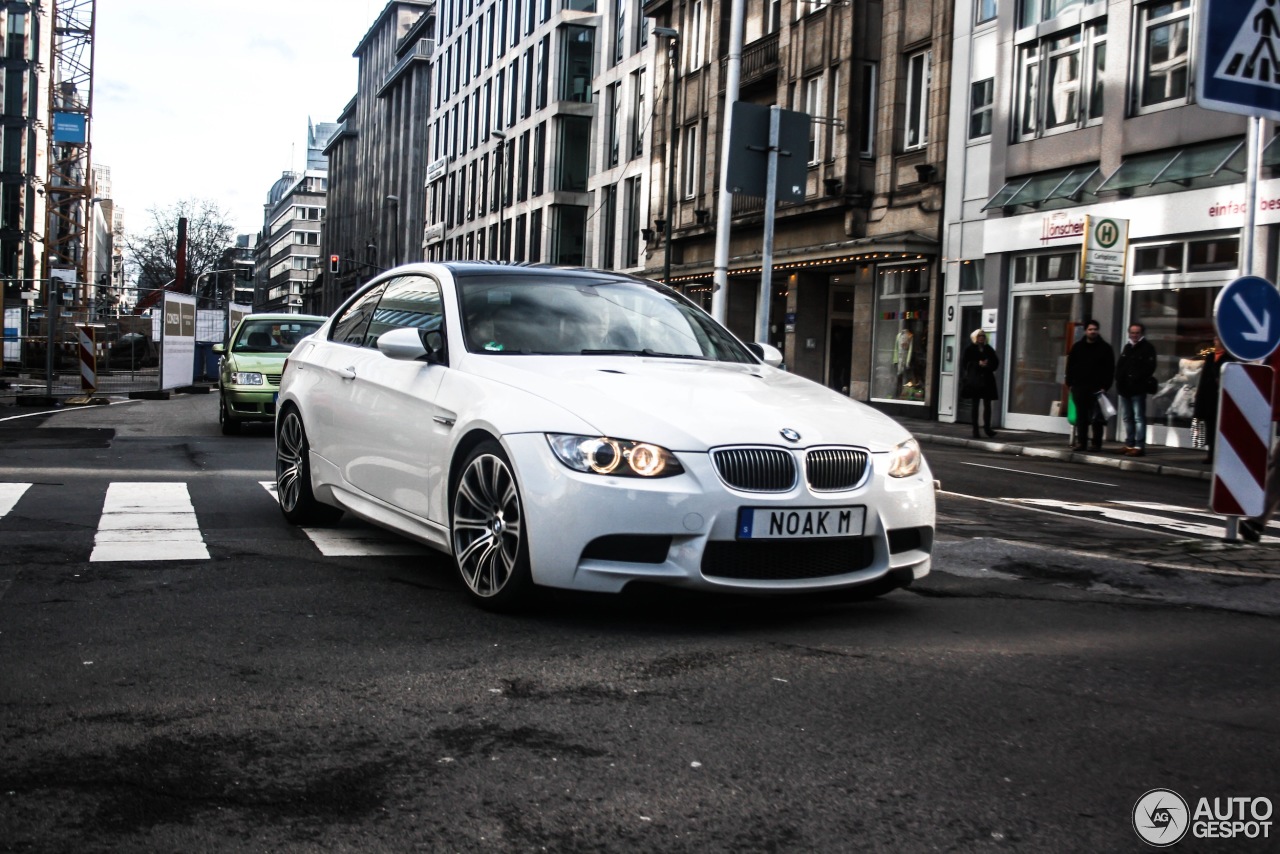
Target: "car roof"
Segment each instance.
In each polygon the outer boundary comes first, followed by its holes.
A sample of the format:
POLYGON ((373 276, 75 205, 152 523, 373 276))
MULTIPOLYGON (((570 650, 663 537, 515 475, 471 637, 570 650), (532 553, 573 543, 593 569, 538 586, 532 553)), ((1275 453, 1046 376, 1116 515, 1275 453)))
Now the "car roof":
POLYGON ((500 275, 510 277, 545 277, 550 274, 561 280, 568 278, 579 278, 597 281, 603 278, 612 280, 641 282, 651 284, 650 280, 639 278, 629 274, 608 270, 540 264, 528 264, 478 261, 445 261, 438 264, 447 269, 457 278, 463 278, 500 275))
POLYGON ((253 320, 284 321, 313 320, 323 322, 329 318, 326 316, 299 314, 277 313, 256 313, 243 316, 241 322, 253 320))

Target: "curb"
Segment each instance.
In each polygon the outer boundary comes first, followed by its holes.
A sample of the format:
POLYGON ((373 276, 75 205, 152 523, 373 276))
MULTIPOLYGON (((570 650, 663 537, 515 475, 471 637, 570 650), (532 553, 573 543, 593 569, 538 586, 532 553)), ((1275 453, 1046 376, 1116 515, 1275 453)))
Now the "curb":
POLYGON ((994 441, 925 433, 913 432, 914 437, 923 442, 972 448, 995 453, 1057 459, 1076 463, 1105 466, 1127 471, 1136 471, 1150 474, 1174 476, 1208 481, 1212 479, 1212 472, 1182 467, 1095 454, 994 441))

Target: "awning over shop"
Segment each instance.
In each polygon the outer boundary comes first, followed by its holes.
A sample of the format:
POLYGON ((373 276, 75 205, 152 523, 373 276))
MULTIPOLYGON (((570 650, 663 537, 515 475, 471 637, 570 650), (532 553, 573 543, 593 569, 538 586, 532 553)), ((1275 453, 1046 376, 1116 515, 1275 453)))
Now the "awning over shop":
POLYGON ((1243 138, 1237 138, 1137 155, 1125 159, 1119 168, 1100 185, 1097 192, 1126 190, 1166 182, 1187 182, 1199 178, 1214 178, 1225 172, 1241 177, 1245 170, 1245 142, 1243 138))
POLYGON ((984 206, 981 210, 1022 205, 1037 205, 1051 200, 1073 198, 1083 190, 1089 182, 1099 174, 1099 164, 1093 163, 1014 179, 1006 183, 984 206))

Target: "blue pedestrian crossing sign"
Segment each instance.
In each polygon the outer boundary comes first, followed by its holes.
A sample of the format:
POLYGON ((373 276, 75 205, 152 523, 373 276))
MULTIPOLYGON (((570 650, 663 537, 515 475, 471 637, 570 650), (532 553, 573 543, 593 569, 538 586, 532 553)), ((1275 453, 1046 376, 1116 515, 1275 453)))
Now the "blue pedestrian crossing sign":
POLYGON ((1270 282, 1257 276, 1245 276, 1236 279, 1223 288, 1215 301, 1214 319, 1219 338, 1228 352, 1242 361, 1254 361, 1266 358, 1280 345, 1280 291, 1270 282))
POLYGON ((1280 0, 1203 0, 1203 14, 1197 22, 1200 30, 1200 61, 1197 71, 1197 101, 1203 106, 1213 109, 1280 121, 1280 0))

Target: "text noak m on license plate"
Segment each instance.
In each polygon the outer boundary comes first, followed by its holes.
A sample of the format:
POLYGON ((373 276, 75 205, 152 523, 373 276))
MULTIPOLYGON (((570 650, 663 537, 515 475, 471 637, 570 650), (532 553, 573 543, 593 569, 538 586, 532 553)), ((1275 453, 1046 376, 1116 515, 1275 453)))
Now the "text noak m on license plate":
POLYGON ((865 506, 843 506, 839 507, 773 508, 760 508, 744 507, 739 509, 737 539, 799 539, 837 537, 860 537, 864 535, 865 506))

